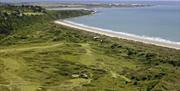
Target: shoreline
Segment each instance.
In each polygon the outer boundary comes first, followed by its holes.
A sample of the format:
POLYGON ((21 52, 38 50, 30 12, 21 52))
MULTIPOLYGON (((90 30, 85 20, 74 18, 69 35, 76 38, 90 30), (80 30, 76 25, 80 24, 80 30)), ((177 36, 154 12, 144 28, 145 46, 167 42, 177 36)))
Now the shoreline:
POLYGON ((105 29, 98 28, 84 25, 82 24, 75 23, 70 21, 62 20, 58 20, 54 22, 57 24, 63 25, 65 26, 78 29, 90 32, 97 33, 103 35, 109 36, 110 37, 114 37, 122 39, 130 40, 140 42, 147 44, 150 44, 158 46, 170 48, 180 50, 180 43, 178 42, 179 43, 169 41, 161 40, 161 41, 158 39, 151 39, 146 37, 133 35, 134 34, 130 34, 119 32, 117 32, 105 29))

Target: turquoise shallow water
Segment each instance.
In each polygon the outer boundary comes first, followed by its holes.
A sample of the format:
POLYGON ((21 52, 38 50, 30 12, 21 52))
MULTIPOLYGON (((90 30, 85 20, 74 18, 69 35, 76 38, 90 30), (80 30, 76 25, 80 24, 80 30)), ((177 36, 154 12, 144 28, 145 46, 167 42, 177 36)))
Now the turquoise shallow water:
POLYGON ((100 28, 107 29, 114 31, 122 32, 132 34, 141 36, 146 37, 153 38, 165 41, 166 40, 177 42, 180 42, 180 6, 179 4, 173 5, 174 4, 170 5, 157 5, 152 7, 134 8, 105 8, 97 9, 98 12, 96 14, 88 16, 86 16, 75 18, 67 19, 70 21, 86 25, 100 28))

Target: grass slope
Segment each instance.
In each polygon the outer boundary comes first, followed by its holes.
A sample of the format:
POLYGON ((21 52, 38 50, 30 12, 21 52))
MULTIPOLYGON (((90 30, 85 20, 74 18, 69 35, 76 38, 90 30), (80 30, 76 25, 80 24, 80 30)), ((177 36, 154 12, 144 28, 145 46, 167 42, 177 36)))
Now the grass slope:
POLYGON ((176 91, 180 90, 180 51, 172 49, 164 48, 146 44, 109 37, 97 34, 91 33, 54 24, 52 20, 56 19, 54 15, 60 14, 59 18, 65 18, 68 13, 72 15, 67 17, 83 15, 88 13, 82 13, 82 11, 60 11, 56 12, 52 11, 48 11, 48 13, 40 16, 28 16, 33 17, 30 23, 24 22, 28 25, 17 29, 9 35, 3 35, 0 41, 0 91, 176 91))

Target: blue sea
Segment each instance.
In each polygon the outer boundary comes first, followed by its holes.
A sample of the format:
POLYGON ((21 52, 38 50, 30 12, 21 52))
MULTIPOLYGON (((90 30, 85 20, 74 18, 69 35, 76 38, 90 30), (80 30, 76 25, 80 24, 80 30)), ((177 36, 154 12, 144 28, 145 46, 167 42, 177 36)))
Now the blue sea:
POLYGON ((163 1, 165 2, 123 2, 126 3, 137 3, 150 4, 154 4, 155 6, 148 7, 130 8, 98 8, 96 9, 97 13, 93 15, 84 16, 75 18, 68 19, 68 21, 71 21, 77 23, 100 28, 105 29, 111 30, 117 32, 121 32, 129 34, 131 34, 148 38, 153 39, 171 42, 178 43, 180 43, 180 2, 174 2, 176 1, 171 2, 167 2, 163 1))

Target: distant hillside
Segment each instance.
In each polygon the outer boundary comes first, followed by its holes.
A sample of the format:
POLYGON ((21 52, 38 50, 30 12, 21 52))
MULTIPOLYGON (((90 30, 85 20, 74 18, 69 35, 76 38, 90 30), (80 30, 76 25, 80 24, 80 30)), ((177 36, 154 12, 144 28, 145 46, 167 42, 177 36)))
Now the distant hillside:
POLYGON ((27 5, 29 6, 22 5, 21 7, 17 6, 7 5, 2 5, 4 6, 0 6, 0 34, 8 34, 12 32, 12 31, 18 29, 16 28, 21 28, 29 25, 35 22, 33 21, 36 20, 40 20, 37 18, 42 17, 39 19, 43 19, 44 18, 47 22, 47 20, 58 19, 66 18, 74 16, 78 16, 84 14, 88 14, 91 12, 85 11, 72 11, 74 12, 68 11, 62 11, 61 15, 60 13, 59 15, 60 11, 58 14, 58 11, 47 11, 44 9, 38 6, 33 6, 27 5))

